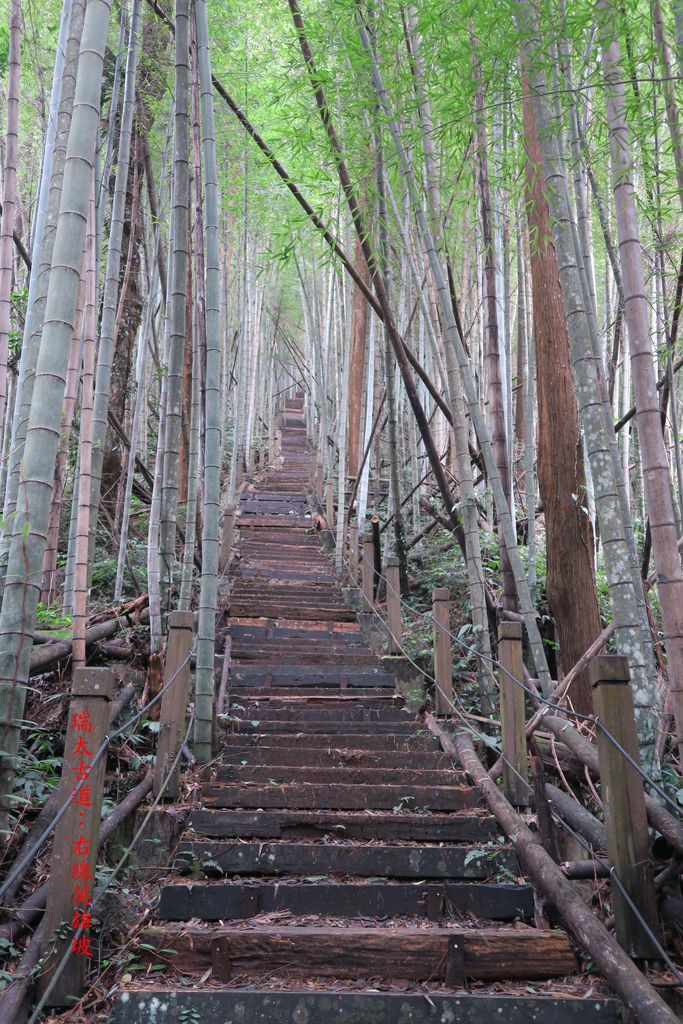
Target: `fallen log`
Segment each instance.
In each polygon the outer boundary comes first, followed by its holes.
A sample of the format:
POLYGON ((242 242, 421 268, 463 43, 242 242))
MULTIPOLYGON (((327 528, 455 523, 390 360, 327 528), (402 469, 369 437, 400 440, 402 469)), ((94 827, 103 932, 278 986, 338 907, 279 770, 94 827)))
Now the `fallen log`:
POLYGON ((547 793, 551 806, 563 820, 587 842, 595 852, 604 852, 607 848, 606 831, 604 825, 572 797, 558 788, 551 784, 547 784, 547 793))
POLYGON ((521 863, 537 887, 555 907, 576 940, 592 958, 598 970, 642 1024, 674 1024, 677 1018, 595 915, 582 901, 560 869, 540 846, 523 820, 508 802, 479 760, 468 732, 462 731, 457 734, 455 743, 429 712, 425 717, 429 730, 440 739, 443 748, 458 760, 479 790, 502 829, 514 844, 521 863))
MULTIPOLYGON (((31 676, 39 675, 51 670, 71 657, 72 649, 72 639, 64 639, 47 644, 41 645, 40 650, 34 650, 31 655, 30 672, 31 676)), ((116 613, 113 617, 89 627, 86 631, 85 638, 87 647, 112 636, 121 629, 128 627, 132 624, 129 611, 125 608, 116 613)), ((148 617, 148 609, 143 609, 139 617, 139 621, 145 621, 148 617)))
POLYGON ((0 1024, 20 1024, 27 1019, 30 1006, 27 999, 29 988, 33 981, 34 975, 34 969, 40 961, 43 943, 43 925, 41 924, 35 931, 24 952, 13 976, 13 980, 5 991, 0 1002, 0 1024))
MULTIPOLYGON (((544 719, 545 727, 564 743, 572 752, 576 754, 596 779, 600 778, 598 753, 596 747, 572 725, 564 719, 555 716, 547 715, 544 719)), ((650 823, 678 853, 683 854, 683 822, 677 819, 646 793, 645 799, 647 812, 650 823)))

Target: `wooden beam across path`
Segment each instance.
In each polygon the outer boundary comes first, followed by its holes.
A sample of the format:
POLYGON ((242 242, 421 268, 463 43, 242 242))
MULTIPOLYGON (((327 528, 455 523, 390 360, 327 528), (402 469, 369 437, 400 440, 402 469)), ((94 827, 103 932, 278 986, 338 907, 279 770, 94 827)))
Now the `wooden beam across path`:
POLYGON ((147 988, 126 990, 115 1007, 111 1024, 140 1024, 141 1019, 154 1019, 157 1024, 178 1024, 182 1010, 187 1009, 187 1018, 200 1020, 205 1024, 223 1024, 227 1020, 239 1019, 252 1024, 289 1024, 293 1021, 304 1020, 309 1024, 329 1024, 332 1020, 360 1022, 365 1024, 438 1024, 457 1019, 457 1024, 489 1024, 493 1020, 505 1024, 550 1024, 618 1024, 620 1017, 616 1001, 593 997, 577 999, 548 996, 521 995, 443 994, 433 991, 428 996, 403 992, 316 992, 310 989, 298 991, 279 991, 270 989, 265 996, 262 992, 243 990, 237 992, 216 988, 194 991, 186 987, 174 990, 147 988))
POLYGON ((320 913, 321 906, 329 917, 358 918, 376 918, 415 917, 437 922, 452 914, 465 914, 482 919, 500 921, 532 920, 534 912, 533 890, 527 885, 489 885, 469 883, 417 883, 376 882, 371 885, 326 881, 313 883, 278 881, 274 882, 225 882, 209 884, 198 882, 163 887, 157 917, 167 921, 188 921, 194 918, 209 921, 248 919, 260 914, 284 912, 298 916, 320 913))
POLYGON ((464 974, 467 979, 493 981, 498 979, 531 980, 566 976, 575 969, 576 962, 567 935, 560 931, 546 931, 533 928, 489 928, 484 931, 449 929, 405 929, 398 932, 384 928, 347 928, 301 927, 285 930, 274 927, 232 928, 228 926, 209 930, 198 926, 151 926, 141 933, 139 949, 143 962, 177 964, 187 971, 201 973, 212 967, 214 980, 227 982, 245 972, 293 977, 330 976, 337 978, 356 978, 370 971, 373 975, 391 977, 399 970, 407 977, 419 980, 445 980, 450 943, 457 938, 464 952, 464 974))

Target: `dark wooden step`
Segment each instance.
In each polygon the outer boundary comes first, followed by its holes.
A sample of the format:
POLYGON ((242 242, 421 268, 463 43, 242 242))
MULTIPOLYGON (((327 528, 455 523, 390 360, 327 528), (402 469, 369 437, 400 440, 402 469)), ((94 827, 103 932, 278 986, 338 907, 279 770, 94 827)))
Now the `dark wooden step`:
POLYGON ((257 746, 236 745, 224 747, 221 753, 221 764, 265 766, 287 766, 308 768, 344 766, 386 770, 403 769, 434 770, 451 768, 453 762, 449 754, 434 751, 342 750, 331 749, 269 746, 266 738, 257 746))
POLYGON ((434 846, 425 847, 310 843, 250 843, 187 841, 179 843, 174 862, 180 870, 188 871, 196 864, 210 877, 233 874, 256 875, 337 875, 387 878, 487 879, 504 872, 509 876, 519 876, 520 867, 514 850, 500 847, 434 846))
POLYGON ((230 630, 231 635, 236 643, 240 640, 256 640, 261 639, 284 640, 300 639, 313 644, 324 643, 327 638, 336 645, 365 643, 361 631, 350 629, 342 631, 336 631, 325 628, 295 628, 274 625, 268 626, 254 624, 252 625, 231 625, 230 630))
POLYGON ((394 685, 362 686, 347 687, 334 685, 325 686, 324 693, 318 693, 315 688, 277 684, 272 686, 247 684, 243 686, 230 684, 230 695, 238 700, 246 700, 250 698, 259 699, 266 697, 280 697, 284 696, 295 697, 328 696, 332 697, 352 693, 354 697, 376 697, 393 696, 395 692, 394 685))
POLYGON ((324 668, 293 664, 275 664, 249 665, 239 664, 231 667, 230 679, 235 685, 256 687, 260 685, 317 688, 387 687, 395 689, 395 677, 380 670, 362 669, 351 667, 347 670, 342 667, 324 668))
POLYGON ((255 645, 249 649, 241 645, 234 646, 232 652, 232 660, 242 665, 248 665, 277 661, 281 664, 319 665, 323 663, 331 667, 347 666, 352 669, 359 667, 372 667, 377 665, 377 657, 370 653, 356 653, 343 649, 327 650, 323 645, 307 650, 297 646, 289 648, 281 643, 277 645, 255 645))
POLYGON ((562 931, 527 928, 488 928, 477 930, 439 929, 325 928, 231 927, 167 926, 148 927, 141 932, 137 949, 143 962, 178 964, 184 972, 204 972, 211 966, 214 980, 229 981, 244 973, 281 974, 289 978, 314 975, 341 978, 375 977, 433 981, 445 978, 449 957, 459 954, 463 960, 463 980, 535 980, 568 976, 575 971, 576 964, 567 935, 562 931), (175 950, 175 954, 160 954, 161 949, 175 950))
POLYGON ((465 784, 467 780, 464 773, 451 769, 434 770, 345 767, 336 766, 328 767, 307 767, 271 764, 265 765, 248 765, 234 764, 217 768, 216 782, 305 783, 326 783, 371 785, 388 784, 398 786, 441 786, 465 784))
POLYGON ((235 709, 235 715, 241 719, 252 720, 258 719, 263 723, 294 723, 318 725, 325 722, 340 724, 352 722, 356 724, 409 725, 415 730, 418 726, 412 713, 403 708, 375 708, 350 705, 324 707, 307 705, 302 701, 279 707, 264 702, 259 706, 250 705, 241 710, 235 709))
POLYGON ((203 809, 192 812, 189 825, 198 834, 218 838, 319 838, 333 836, 350 839, 428 842, 486 842, 497 836, 497 825, 493 817, 480 811, 463 814, 415 814, 410 812, 365 814, 341 811, 280 809, 261 811, 226 809, 203 809))
MULTIPOLYGON (((438 739, 430 735, 397 736, 391 735, 373 735, 369 733, 347 733, 319 734, 305 733, 297 736, 296 745, 300 748, 318 748, 338 750, 372 750, 415 751, 419 750, 439 751, 438 739)), ((223 746, 238 746, 257 745, 261 737, 244 733, 229 733, 222 738, 223 746)), ((264 745, 271 747, 281 746, 288 747, 292 745, 292 735, 288 733, 270 733, 263 737, 264 745)))
POLYGON ((326 719, 292 720, 270 721, 266 719, 247 719, 233 717, 231 725, 234 732, 242 733, 251 733, 256 732, 266 736, 272 733, 281 734, 334 735, 352 730, 359 735, 367 734, 377 736, 411 737, 420 735, 414 722, 373 722, 326 719))
POLYGON ((241 1024, 329 1024, 334 1021, 352 1024, 535 1024, 617 1024, 620 1018, 616 1002, 607 999, 520 995, 472 995, 460 992, 456 996, 432 992, 427 999, 424 994, 327 991, 323 988, 292 991, 245 989, 189 989, 150 988, 125 990, 117 995, 112 1009, 111 1024, 138 1024, 149 1021, 155 1024, 183 1024, 191 1019, 207 1024, 224 1024, 228 1021, 237 1021, 241 1024))
POLYGON ((469 883, 428 884, 421 885, 401 883, 271 883, 241 882, 176 884, 163 887, 156 917, 167 921, 185 921, 195 918, 206 921, 246 919, 265 913, 285 911, 297 916, 323 913, 329 917, 372 918, 420 917, 435 921, 454 914, 468 914, 481 919, 501 921, 530 920, 534 912, 533 889, 526 885, 488 885, 469 883))
POLYGON ((270 785, 249 784, 235 785, 226 784, 205 784, 201 790, 203 801, 207 806, 218 807, 313 809, 317 808, 332 809, 367 810, 420 809, 456 811, 475 806, 480 798, 476 789, 464 786, 445 787, 337 785, 333 784, 309 785, 304 784, 270 785))

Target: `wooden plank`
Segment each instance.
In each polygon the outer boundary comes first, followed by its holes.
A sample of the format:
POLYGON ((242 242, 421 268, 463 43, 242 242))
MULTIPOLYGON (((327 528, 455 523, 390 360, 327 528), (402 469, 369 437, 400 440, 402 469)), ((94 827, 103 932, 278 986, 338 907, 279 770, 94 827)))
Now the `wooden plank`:
POLYGON ((138 1024, 142 1021, 154 1020, 155 1024, 178 1024, 192 1016, 206 1024, 219 1024, 239 1020, 241 1024, 290 1024, 294 1021, 304 1021, 308 1024, 328 1024, 335 1020, 353 1024, 442 1024, 445 1020, 464 1024, 545 1024, 618 1024, 620 1017, 615 1000, 519 995, 510 996, 430 993, 428 1000, 423 994, 325 991, 232 990, 212 988, 200 990, 145 989, 125 990, 117 995, 111 1010, 110 1024, 138 1024))
POLYGON ((226 926, 213 928, 185 925, 149 927, 141 932, 138 950, 143 962, 181 963, 183 972, 203 972, 212 966, 214 979, 228 981, 236 975, 254 973, 294 977, 327 976, 337 978, 358 978, 369 972, 374 977, 395 978, 400 970, 400 977, 418 981, 444 979, 449 939, 458 937, 463 945, 465 974, 471 980, 537 980, 567 976, 575 971, 576 963, 567 935, 560 931, 544 931, 532 928, 488 928, 479 930, 358 928, 258 927, 243 929, 226 926), (159 954, 159 949, 173 949, 175 954, 159 954), (155 953, 145 949, 146 945, 155 946, 155 953))
POLYGON ((430 842, 485 842, 498 834, 495 819, 489 815, 480 813, 419 815, 407 813, 397 814, 377 813, 371 814, 318 810, 311 811, 286 809, 263 811, 207 809, 192 812, 190 825, 196 833, 213 837, 272 838, 305 838, 335 835, 350 839, 408 840, 430 842))
POLYGON ((234 733, 258 733, 265 736, 272 734, 291 735, 305 734, 310 736, 322 734, 332 736, 352 730, 359 735, 369 735, 377 737, 386 736, 401 738, 412 738, 420 735, 416 730, 415 724, 408 722, 372 722, 343 720, 339 721, 329 720, 274 721, 233 718, 231 724, 234 733))
POLYGON ((259 914, 286 911, 297 916, 317 914, 323 910, 326 916, 356 918, 427 917, 429 897, 437 897, 440 917, 449 913, 470 914, 481 919, 502 921, 531 920, 534 912, 533 889, 526 885, 487 885, 468 883, 437 885, 432 884, 380 883, 247 883, 234 883, 206 884, 202 883, 167 885, 162 890, 156 917, 165 921, 185 921, 195 918, 205 921, 247 919, 259 914))
POLYGON ((205 804, 212 807, 279 808, 309 809, 318 808, 361 810, 372 808, 378 810, 400 808, 427 808, 431 810, 459 810, 476 805, 479 801, 479 795, 476 789, 464 786, 442 787, 426 787, 342 785, 328 784, 315 785, 297 784, 274 786, 245 783, 241 785, 221 784, 208 784, 202 787, 202 796, 205 804))
POLYGON ((424 847, 404 846, 297 843, 271 843, 197 842, 188 841, 178 844, 174 864, 181 870, 188 871, 196 864, 210 876, 237 874, 259 875, 286 874, 290 875, 329 874, 393 878, 488 879, 503 871, 519 876, 520 868, 515 852, 509 848, 453 846, 424 847))
MULTIPOLYGON (((415 735, 404 737, 398 737, 390 734, 382 735, 362 734, 346 732, 331 734, 312 734, 304 733, 297 736, 296 743, 300 748, 323 748, 332 749, 413 751, 420 750, 433 751, 438 749, 438 741, 432 736, 415 735)), ((223 739, 223 743, 228 746, 247 746, 250 740, 256 746, 261 737, 244 733, 227 734, 223 739)), ((293 735, 285 733, 269 733, 264 739, 266 745, 270 747, 280 746, 291 747, 293 735)))
POLYGON ((439 751, 349 750, 340 750, 320 748, 280 747, 269 747, 266 741, 257 745, 238 745, 225 747, 221 754, 221 764, 226 765, 296 766, 308 768, 346 765, 360 768, 409 769, 426 769, 435 770, 452 767, 451 756, 439 751))
POLYGON ((404 785, 441 786, 467 783, 465 773, 447 769, 437 770, 403 769, 343 767, 306 767, 287 765, 278 765, 275 763, 263 765, 233 765, 219 768, 216 775, 216 781, 221 782, 325 783, 357 784, 374 785, 384 783, 392 785, 404 785))
MULTIPOLYGON (((355 722, 385 724, 390 723, 411 724, 415 731, 425 728, 404 708, 389 704, 373 706, 363 706, 351 700, 346 705, 340 704, 329 697, 327 705, 311 702, 312 695, 307 699, 285 703, 265 700, 261 701, 255 700, 241 705, 237 703, 234 709, 241 719, 251 720, 258 716, 262 722, 315 723, 325 722, 342 723, 355 722)), ((388 697, 390 703, 394 697, 388 697)))

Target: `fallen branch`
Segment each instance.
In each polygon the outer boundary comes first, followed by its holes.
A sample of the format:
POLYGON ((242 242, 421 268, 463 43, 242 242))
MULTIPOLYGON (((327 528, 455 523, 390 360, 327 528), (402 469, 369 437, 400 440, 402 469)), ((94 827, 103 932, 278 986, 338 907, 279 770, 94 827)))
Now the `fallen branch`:
POLYGON ((677 1018, 595 915, 581 900, 561 870, 537 842, 529 829, 495 784, 479 760, 468 732, 462 731, 457 734, 455 743, 429 712, 425 717, 431 732, 438 736, 445 751, 458 759, 463 768, 480 791, 497 822, 514 845, 522 866, 538 888, 557 910, 574 938, 591 957, 604 978, 642 1024, 673 1024, 677 1018))
MULTIPOLYGON (((71 639, 65 639, 51 643, 41 645, 40 649, 32 651, 29 675, 33 676, 45 673, 71 657, 73 643, 71 639)), ((131 614, 134 609, 124 605, 111 618, 90 627, 86 630, 85 638, 87 647, 112 636, 120 630, 133 625, 131 614)), ((143 608, 139 616, 139 621, 144 621, 148 616, 148 610, 143 608)), ((141 601, 147 602, 147 595, 143 595, 136 603, 139 609, 141 601)))

